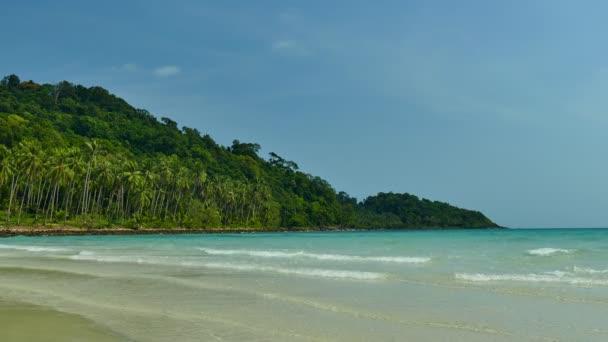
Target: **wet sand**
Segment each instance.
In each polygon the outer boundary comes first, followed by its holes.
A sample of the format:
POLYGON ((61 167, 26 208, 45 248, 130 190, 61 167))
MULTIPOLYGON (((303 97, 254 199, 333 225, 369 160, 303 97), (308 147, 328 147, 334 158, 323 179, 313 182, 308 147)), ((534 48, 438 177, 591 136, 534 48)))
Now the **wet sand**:
POLYGON ((96 325, 92 322, 76 315, 72 315, 49 309, 44 307, 12 302, 8 302, 0 300, 0 340, 4 341, 19 342, 29 342, 33 341, 42 342, 78 342, 82 341, 95 342, 108 342, 127 341, 118 336, 96 325))

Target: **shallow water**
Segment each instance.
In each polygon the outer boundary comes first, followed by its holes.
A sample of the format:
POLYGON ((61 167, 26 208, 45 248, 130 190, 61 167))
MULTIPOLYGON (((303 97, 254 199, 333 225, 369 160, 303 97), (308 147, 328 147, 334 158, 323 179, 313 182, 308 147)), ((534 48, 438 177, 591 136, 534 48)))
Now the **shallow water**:
POLYGON ((0 299, 26 302, 81 316, 127 339, 138 341, 184 341, 219 340, 278 341, 293 340, 338 341, 400 340, 425 341, 606 341, 608 335, 608 230, 467 230, 458 231, 358 232, 269 234, 60 237, 19 237, 0 240, 0 299))

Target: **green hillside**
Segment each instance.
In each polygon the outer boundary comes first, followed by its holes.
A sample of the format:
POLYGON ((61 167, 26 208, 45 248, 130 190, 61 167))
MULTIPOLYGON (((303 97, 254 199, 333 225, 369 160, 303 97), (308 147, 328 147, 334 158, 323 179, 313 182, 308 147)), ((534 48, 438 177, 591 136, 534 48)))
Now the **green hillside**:
POLYGON ((194 128, 182 127, 169 118, 158 119, 145 110, 137 109, 100 87, 85 87, 64 81, 57 84, 38 84, 32 81, 22 82, 15 74, 3 78, 0 88, 0 209, 4 211, 0 223, 9 225, 60 224, 93 227, 121 226, 170 228, 243 227, 270 228, 287 227, 405 228, 452 227, 496 227, 494 223, 479 212, 460 209, 444 203, 421 200, 409 194, 378 194, 360 202, 342 192, 338 193, 325 180, 300 171, 297 164, 274 153, 265 158, 258 155, 260 148, 259 144, 236 141, 229 147, 219 145, 207 134, 202 134, 194 128))

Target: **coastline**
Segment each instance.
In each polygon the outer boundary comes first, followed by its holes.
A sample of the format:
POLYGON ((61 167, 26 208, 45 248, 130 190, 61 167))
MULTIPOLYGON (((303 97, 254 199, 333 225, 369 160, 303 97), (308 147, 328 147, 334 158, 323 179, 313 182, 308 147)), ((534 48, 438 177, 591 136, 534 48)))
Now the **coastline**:
POLYGON ((333 231, 357 231, 365 229, 356 229, 332 227, 321 227, 315 228, 311 227, 301 228, 283 228, 269 229, 247 228, 218 228, 190 229, 176 228, 172 229, 158 228, 145 228, 135 229, 118 227, 116 228, 103 228, 99 229, 91 228, 83 228, 62 226, 60 227, 0 227, 0 238, 4 237, 25 236, 73 236, 96 235, 142 235, 175 234, 231 234, 254 233, 275 233, 298 232, 333 231))
POLYGON ((420 228, 384 229, 379 229, 328 227, 307 227, 285 228, 260 229, 258 228, 218 228, 190 229, 176 228, 172 229, 158 228, 144 228, 136 229, 119 227, 113 228, 83 228, 67 226, 49 227, 27 227, 23 226, 11 227, 4 227, 0 226, 0 238, 20 236, 75 236, 98 235, 151 235, 174 234, 236 234, 259 233, 277 233, 300 232, 343 232, 366 231, 384 231, 388 230, 401 231, 418 231, 441 230, 470 230, 505 229, 505 227, 468 228, 456 227, 420 228))

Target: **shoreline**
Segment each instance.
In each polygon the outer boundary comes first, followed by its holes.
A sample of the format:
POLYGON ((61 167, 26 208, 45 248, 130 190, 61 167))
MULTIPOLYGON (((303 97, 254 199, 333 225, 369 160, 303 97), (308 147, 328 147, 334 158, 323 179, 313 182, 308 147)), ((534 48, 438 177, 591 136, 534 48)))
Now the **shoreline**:
POLYGON ((97 235, 132 235, 177 234, 228 234, 257 233, 274 233, 297 232, 330 231, 355 231, 355 229, 329 228, 302 228, 284 229, 286 228, 272 229, 240 228, 220 228, 190 229, 176 228, 172 229, 156 228, 142 228, 138 229, 124 228, 89 228, 67 227, 0 227, 0 237, 29 236, 74 236, 97 235))
POLYGON ((328 227, 278 228, 268 229, 246 228, 215 228, 195 229, 173 228, 175 229, 153 228, 142 228, 138 229, 124 228, 82 228, 65 226, 53 227, 27 227, 23 226, 13 227, 4 227, 0 226, 0 238, 23 236, 81 236, 104 235, 161 235, 165 234, 169 235, 182 234, 226 234, 271 233, 308 232, 351 232, 360 231, 364 232, 375 231, 418 231, 441 230, 473 230, 506 229, 502 227, 474 228, 447 227, 443 228, 412 228, 390 229, 376 229, 328 227))

